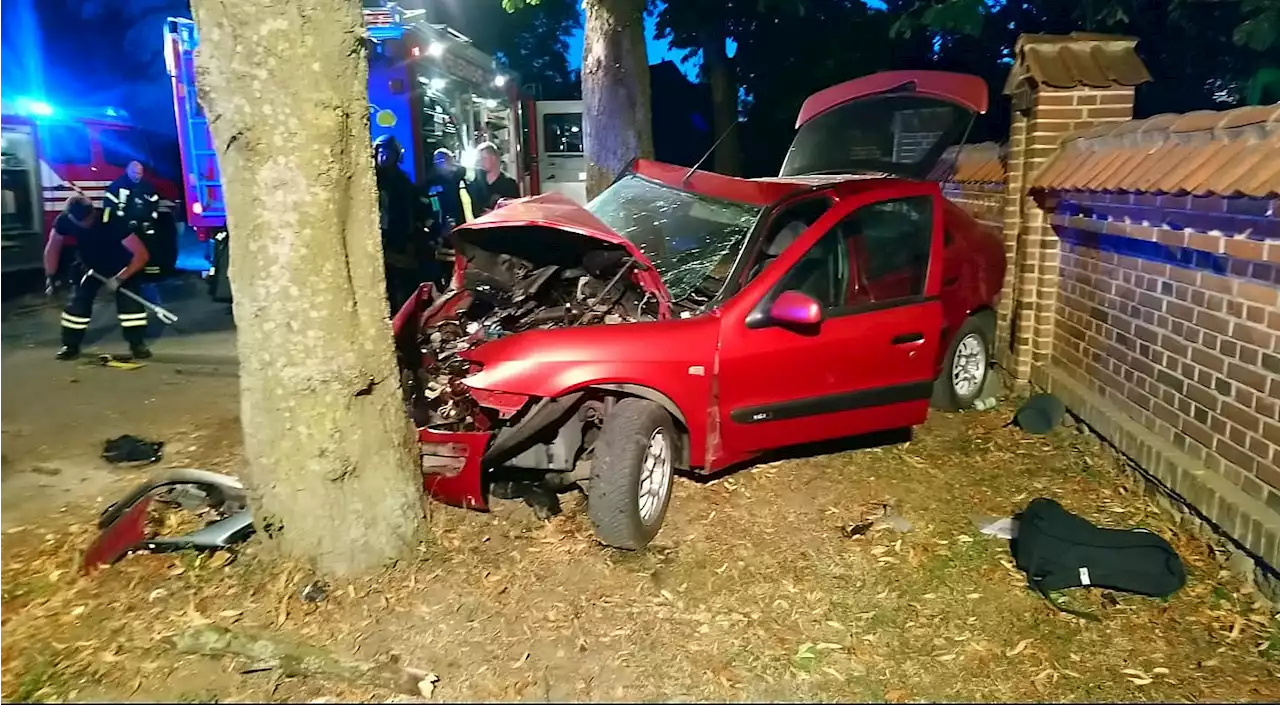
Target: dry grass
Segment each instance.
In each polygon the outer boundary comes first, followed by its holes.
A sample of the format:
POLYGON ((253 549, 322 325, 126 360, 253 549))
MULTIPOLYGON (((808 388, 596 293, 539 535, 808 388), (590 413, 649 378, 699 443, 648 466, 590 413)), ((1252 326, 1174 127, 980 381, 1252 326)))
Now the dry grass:
POLYGON ((5 699, 264 700, 386 700, 394 694, 308 679, 279 680, 269 672, 240 674, 244 664, 175 655, 164 639, 187 626, 211 621, 242 630, 276 631, 368 661, 396 654, 408 665, 440 674, 434 699, 613 700, 1027 701, 1280 701, 1280 621, 1250 589, 1219 569, 1211 547, 1183 532, 1126 481, 1091 437, 1067 432, 1036 439, 1004 427, 1006 410, 936 417, 909 444, 770 463, 705 484, 679 481, 667 524, 651 549, 634 555, 598 547, 578 500, 567 501, 565 515, 543 524, 526 507, 507 503, 490 516, 441 508, 415 560, 369 580, 332 586, 325 602, 303 603, 297 593, 312 577, 298 567, 273 564, 249 546, 240 556, 135 556, 89 579, 78 579, 72 569, 91 535, 92 508, 69 513, 65 524, 11 531, 4 537, 3 692, 5 699), (1189 566, 1189 586, 1168 601, 1076 591, 1070 601, 1104 617, 1096 624, 1060 614, 1029 590, 1008 556, 1007 542, 978 534, 970 515, 1009 515, 1037 496, 1048 496, 1104 525, 1150 527, 1171 540, 1189 566), (880 524, 851 539, 844 528, 877 516, 885 502, 914 525, 906 534, 880 524))

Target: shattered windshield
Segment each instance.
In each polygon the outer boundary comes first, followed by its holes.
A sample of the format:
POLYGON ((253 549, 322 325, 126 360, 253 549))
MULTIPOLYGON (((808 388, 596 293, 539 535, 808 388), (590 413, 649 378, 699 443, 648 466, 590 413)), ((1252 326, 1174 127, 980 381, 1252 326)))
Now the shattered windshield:
POLYGON ((632 174, 616 182, 589 203, 586 208, 616 232, 636 245, 655 265, 674 300, 682 299, 700 287, 711 295, 718 292, 749 232, 763 209, 755 206, 713 199, 673 188, 632 174))

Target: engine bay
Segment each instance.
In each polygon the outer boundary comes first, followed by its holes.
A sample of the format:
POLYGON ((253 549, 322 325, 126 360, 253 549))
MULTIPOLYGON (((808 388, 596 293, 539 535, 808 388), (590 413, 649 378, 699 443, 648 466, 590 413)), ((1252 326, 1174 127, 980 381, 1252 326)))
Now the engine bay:
POLYGON ((481 406, 460 380, 473 372, 473 363, 462 354, 494 339, 531 330, 658 320, 660 314, 657 296, 640 285, 636 270, 647 265, 632 258, 625 249, 596 239, 547 228, 502 228, 472 236, 457 247, 462 274, 454 279, 454 285, 419 316, 413 355, 406 355, 402 341, 401 367, 406 397, 416 426, 443 431, 491 430, 502 417, 501 412, 481 406))

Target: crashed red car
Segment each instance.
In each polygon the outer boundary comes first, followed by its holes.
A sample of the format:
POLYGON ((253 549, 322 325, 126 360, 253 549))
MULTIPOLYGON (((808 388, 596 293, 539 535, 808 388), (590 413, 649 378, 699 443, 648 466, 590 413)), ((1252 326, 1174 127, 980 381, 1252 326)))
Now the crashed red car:
POLYGON ((408 404, 418 427, 426 489, 444 503, 484 510, 498 487, 583 488, 598 538, 607 545, 638 550, 656 536, 666 511, 675 469, 711 474, 783 447, 921 424, 931 405, 962 409, 979 398, 989 369, 997 303, 1006 267, 1001 239, 941 196, 938 184, 923 181, 947 148, 963 140, 974 116, 987 108, 987 87, 976 77, 934 72, 891 72, 857 79, 822 91, 805 101, 780 177, 748 180, 640 160, 584 208, 554 194, 521 199, 454 230, 458 263, 450 289, 438 297, 426 286, 395 316, 394 326, 408 404))

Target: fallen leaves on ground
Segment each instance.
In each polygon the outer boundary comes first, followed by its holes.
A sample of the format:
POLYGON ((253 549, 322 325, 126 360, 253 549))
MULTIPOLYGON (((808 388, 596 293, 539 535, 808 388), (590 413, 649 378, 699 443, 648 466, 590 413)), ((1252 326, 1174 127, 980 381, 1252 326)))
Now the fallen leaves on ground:
POLYGON ((607 550, 594 541, 580 496, 566 496, 564 515, 540 523, 523 504, 500 503, 491 515, 434 509, 430 531, 411 560, 379 576, 328 585, 321 601, 300 597, 315 576, 262 554, 254 541, 234 553, 135 555, 89 578, 78 577, 78 553, 91 540, 97 507, 71 508, 48 526, 8 528, 3 548, 4 692, 5 699, 295 700, 404 701, 404 696, 307 678, 283 679, 252 664, 180 656, 156 645, 194 623, 273 633, 369 663, 395 658, 430 673, 415 685, 422 699, 669 700, 1022 701, 1031 700, 1280 701, 1280 620, 1254 590, 1221 569, 1222 551, 1161 511, 1092 437, 1065 431, 1033 439, 1004 426, 1010 408, 989 412, 934 416, 908 443, 774 462, 703 485, 680 480, 663 531, 647 550, 635 553, 607 550), (1167 602, 1098 591, 1068 591, 1070 604, 1103 615, 1102 625, 1063 615, 1027 589, 1004 540, 973 533, 971 515, 1010 516, 1036 496, 1049 496, 1104 526, 1146 526, 1170 540, 1188 565, 1189 585, 1167 602), (881 520, 887 506, 911 525, 904 534, 881 520))

